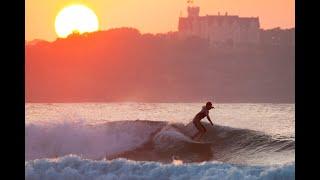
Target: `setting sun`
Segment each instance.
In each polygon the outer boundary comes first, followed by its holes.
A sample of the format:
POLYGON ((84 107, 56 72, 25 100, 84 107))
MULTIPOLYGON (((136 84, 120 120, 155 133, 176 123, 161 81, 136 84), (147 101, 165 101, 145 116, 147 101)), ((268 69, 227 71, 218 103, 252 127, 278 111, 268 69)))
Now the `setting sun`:
POLYGON ((61 10, 56 17, 55 22, 55 29, 58 36, 63 38, 66 37, 72 33, 72 32, 77 31, 80 33, 97 31, 99 26, 98 19, 96 15, 92 10, 87 7, 83 5, 73 5, 66 7, 61 10))

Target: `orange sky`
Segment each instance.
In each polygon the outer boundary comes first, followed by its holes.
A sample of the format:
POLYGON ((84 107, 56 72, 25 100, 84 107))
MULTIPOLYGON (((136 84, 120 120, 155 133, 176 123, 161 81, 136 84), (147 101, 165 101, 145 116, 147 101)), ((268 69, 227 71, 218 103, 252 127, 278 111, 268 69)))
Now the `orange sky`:
MULTIPOLYGON (((173 31, 177 30, 178 19, 181 11, 183 16, 186 16, 186 0, 26 0, 26 24, 25 33, 27 42, 34 39, 44 39, 50 41, 54 41, 57 37, 54 27, 55 16, 64 6, 76 3, 81 3, 86 5, 91 8, 95 12, 99 19, 100 27, 103 30, 115 27, 133 27, 138 29, 143 33, 149 32, 153 33, 173 31)), ((200 15, 210 15, 217 14, 219 10, 222 15, 227 11, 229 15, 250 16, 259 16, 261 27, 266 29, 275 27, 290 28, 295 26, 295 7, 294 0, 195 0, 195 4, 200 6, 200 15)))

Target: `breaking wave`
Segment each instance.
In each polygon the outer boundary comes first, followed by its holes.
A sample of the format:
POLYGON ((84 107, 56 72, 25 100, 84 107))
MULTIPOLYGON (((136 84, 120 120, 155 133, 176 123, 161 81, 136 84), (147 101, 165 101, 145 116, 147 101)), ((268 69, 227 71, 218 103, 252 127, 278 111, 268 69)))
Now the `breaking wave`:
POLYGON ((270 180, 275 179, 295 179, 294 173, 295 165, 292 163, 282 165, 264 166, 254 166, 236 165, 218 162, 214 162, 192 163, 176 165, 172 163, 168 164, 164 164, 159 162, 133 161, 124 159, 106 160, 94 160, 84 159, 75 155, 66 156, 54 159, 40 159, 27 161, 25 165, 25 179, 30 180, 49 180, 53 179, 68 180, 72 179, 83 180, 89 179, 98 180, 133 179, 141 180, 146 179, 179 179, 183 180, 190 179, 218 179, 222 180, 226 179, 230 180, 237 179, 248 179, 252 180, 261 179, 266 179, 270 180))
MULTIPOLYGON (((125 158, 140 161, 155 161, 163 163, 171 163, 173 158, 178 159, 186 163, 209 161, 216 161, 244 165, 277 165, 290 163, 294 162, 294 156, 295 142, 294 137, 275 137, 261 132, 245 129, 240 129, 217 125, 212 127, 208 124, 204 123, 208 131, 204 136, 202 142, 196 142, 188 138, 196 132, 192 124, 187 125, 176 123, 171 123, 164 121, 145 121, 139 120, 135 121, 126 121, 108 122, 103 124, 87 125, 80 123, 68 123, 52 125, 26 124, 26 154, 27 166, 34 168, 34 165, 43 161, 30 161, 43 158, 57 158, 68 155, 73 154, 93 160, 125 158)), ((122 163, 131 166, 143 166, 129 161, 118 160, 120 161, 110 161, 104 165, 122 163)), ((99 163, 87 160, 81 160, 74 157, 68 157, 65 159, 60 159, 61 163, 71 158, 80 163, 99 163)), ((151 164, 152 168, 160 164, 151 164)), ((46 160, 42 162, 55 164, 46 160)), ((215 167, 219 165, 209 164, 215 167)))

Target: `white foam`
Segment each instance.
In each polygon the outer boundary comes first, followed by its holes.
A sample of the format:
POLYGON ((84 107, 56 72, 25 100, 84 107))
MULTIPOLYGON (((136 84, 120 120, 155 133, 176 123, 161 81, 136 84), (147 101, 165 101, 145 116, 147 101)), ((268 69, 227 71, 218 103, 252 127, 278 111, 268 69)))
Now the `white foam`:
POLYGON ((153 139, 154 144, 156 149, 158 150, 162 150, 169 151, 172 149, 179 149, 184 148, 185 141, 186 142, 192 142, 192 140, 190 138, 178 131, 174 128, 171 126, 169 125, 161 129, 161 131, 156 134, 153 139))
POLYGON ((25 137, 26 139, 25 155, 27 160, 42 158, 57 157, 69 154, 75 154, 92 159, 99 159, 103 158, 107 155, 110 155, 124 151, 127 151, 140 146, 150 139, 150 135, 160 126, 136 122, 137 123, 132 123, 128 122, 121 122, 120 125, 108 125, 91 127, 85 124, 72 122, 68 123, 62 123, 53 125, 27 124, 25 137))
POLYGON ((294 163, 278 166, 238 166, 219 162, 215 162, 175 164, 164 164, 156 162, 139 162, 122 159, 118 159, 110 161, 102 160, 98 161, 83 159, 78 156, 72 155, 67 156, 55 159, 42 159, 25 162, 25 179, 30 180, 50 180, 48 179, 70 180, 74 179, 81 180, 91 179, 98 180, 121 179, 193 179, 217 179, 222 180, 226 179, 230 180, 237 179, 248 179, 252 180, 261 179, 295 179, 295 167, 294 163))

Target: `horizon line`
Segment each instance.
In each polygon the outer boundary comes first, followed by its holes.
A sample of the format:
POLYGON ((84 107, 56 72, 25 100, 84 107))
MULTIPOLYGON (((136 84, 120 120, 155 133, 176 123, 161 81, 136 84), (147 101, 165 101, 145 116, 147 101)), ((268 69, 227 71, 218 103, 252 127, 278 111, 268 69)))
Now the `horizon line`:
MULTIPOLYGON (((125 28, 130 28, 138 30, 140 33, 141 34, 153 34, 151 35, 165 34, 175 32, 180 32, 177 30, 173 31, 161 32, 141 32, 138 28, 126 26, 121 26, 123 27, 111 27, 107 29, 100 29, 96 31, 89 32, 85 32, 79 35, 81 35, 85 33, 93 33, 102 31, 106 31, 111 30, 125 28)), ((59 39, 67 39, 67 37, 65 38, 61 38, 57 36, 56 38, 51 40, 38 38, 33 38, 35 39, 29 40, 25 39, 25 43, 28 43, 37 40, 41 40, 49 42, 53 42, 59 39)), ((280 26, 275 26, 277 27, 269 28, 258 28, 261 30, 270 30, 280 28, 282 30, 295 29, 295 26, 286 28, 284 28, 280 26)))

